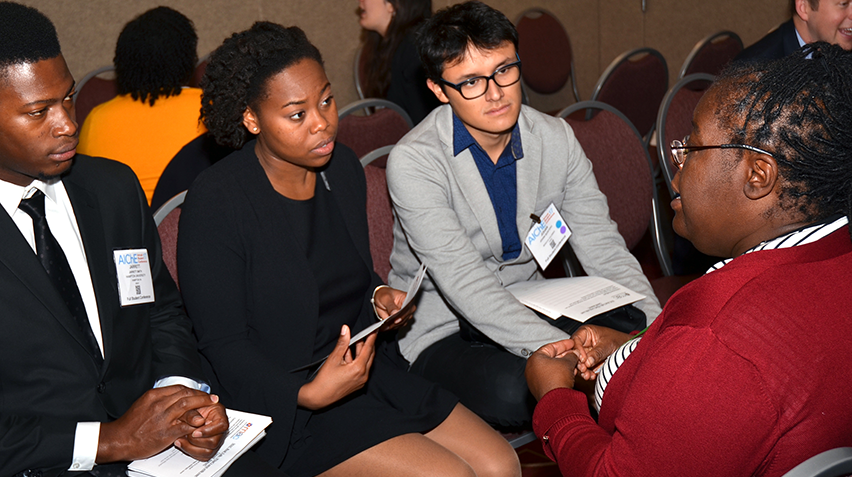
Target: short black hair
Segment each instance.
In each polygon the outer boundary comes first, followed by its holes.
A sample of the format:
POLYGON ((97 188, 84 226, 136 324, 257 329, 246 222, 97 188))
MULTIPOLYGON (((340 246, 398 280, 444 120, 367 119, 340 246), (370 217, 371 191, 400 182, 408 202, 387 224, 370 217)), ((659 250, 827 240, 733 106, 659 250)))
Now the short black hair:
POLYGON ((114 61, 118 91, 121 95, 130 94, 134 100, 147 101, 153 106, 158 96, 167 97, 180 94, 181 88, 189 82, 197 61, 197 44, 198 38, 192 21, 179 12, 168 7, 161 6, 144 12, 126 24, 120 34, 116 45, 114 61))
POLYGON ((36 62, 57 57, 61 52, 56 30, 52 22, 43 14, 34 8, 11 2, 0 2, 0 78, 5 77, 7 67, 20 64, 36 62))
POLYGON ((247 141, 248 133, 243 124, 243 113, 247 107, 258 108, 259 101, 266 97, 268 80, 288 67, 308 58, 323 66, 321 54, 315 46, 311 44, 302 30, 295 26, 286 28, 272 22, 256 22, 250 29, 234 34, 212 53, 201 82, 202 98, 201 119, 219 144, 238 149, 247 141))
POLYGON ((417 33, 417 48, 427 77, 436 83, 441 78, 445 66, 462 60, 470 47, 483 50, 494 49, 506 42, 511 42, 518 49, 518 34, 512 22, 501 12, 479 1, 469 1, 442 9, 422 24, 417 33))
POLYGON ((715 111, 720 126, 730 132, 732 142, 753 145, 772 153, 778 165, 781 179, 780 209, 800 214, 809 223, 820 221, 839 213, 852 217, 852 52, 824 42, 815 42, 782 59, 772 61, 737 63, 725 70, 711 88, 719 102, 715 111))

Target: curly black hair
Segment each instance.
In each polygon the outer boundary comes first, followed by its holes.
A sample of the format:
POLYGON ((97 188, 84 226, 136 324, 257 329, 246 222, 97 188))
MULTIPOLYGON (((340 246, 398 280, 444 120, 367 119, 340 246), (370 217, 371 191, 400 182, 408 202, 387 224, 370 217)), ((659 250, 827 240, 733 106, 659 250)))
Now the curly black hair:
POLYGON ((61 54, 60 46, 54 25, 45 15, 33 8, 11 2, 0 2, 0 78, 5 78, 9 66, 40 61, 57 57, 61 54))
POLYGON ((134 100, 147 101, 153 106, 158 96, 167 97, 180 94, 182 86, 186 85, 192 76, 197 60, 197 46, 198 38, 192 21, 179 12, 168 7, 161 6, 144 12, 126 24, 119 36, 116 46, 114 61, 119 95, 130 94, 134 100))
POLYGON ((247 141, 248 133, 243 124, 243 113, 248 106, 258 110, 258 103, 266 97, 268 80, 288 67, 304 59, 311 59, 323 66, 321 54, 299 27, 286 27, 270 22, 256 22, 250 29, 234 34, 212 53, 201 83, 202 93, 201 119, 219 144, 238 149, 247 141))
POLYGON ((794 54, 780 60, 734 65, 722 73, 712 87, 720 101, 715 112, 721 126, 730 130, 732 142, 756 146, 772 153, 778 165, 781 178, 780 209, 799 213, 809 223, 818 222, 836 214, 848 215, 852 220, 852 52, 824 42, 817 42, 805 46, 794 54))

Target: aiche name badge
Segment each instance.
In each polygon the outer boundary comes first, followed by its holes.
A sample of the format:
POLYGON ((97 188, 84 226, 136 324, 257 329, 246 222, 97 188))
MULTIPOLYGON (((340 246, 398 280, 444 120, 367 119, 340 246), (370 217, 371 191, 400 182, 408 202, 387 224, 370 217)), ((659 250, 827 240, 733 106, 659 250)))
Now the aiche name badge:
POLYGON ((148 251, 144 249, 136 249, 114 250, 114 258, 117 274, 120 303, 121 307, 140 304, 151 303, 155 301, 153 284, 148 251))
POLYGON ((553 203, 551 203, 542 215, 533 219, 535 222, 525 238, 525 244, 532 253, 536 261, 542 270, 546 269, 561 248, 568 240, 571 234, 570 230, 553 203))

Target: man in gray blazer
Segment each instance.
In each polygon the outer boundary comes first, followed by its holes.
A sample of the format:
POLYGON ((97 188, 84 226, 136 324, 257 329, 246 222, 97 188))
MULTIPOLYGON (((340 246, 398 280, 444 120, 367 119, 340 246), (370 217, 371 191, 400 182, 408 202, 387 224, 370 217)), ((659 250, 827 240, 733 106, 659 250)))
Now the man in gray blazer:
POLYGON ((389 284, 398 288, 408 286, 420 262, 427 264, 430 274, 424 281, 412 324, 401 333, 400 349, 412 365, 411 371, 438 382, 458 395, 463 403, 493 425, 512 427, 529 424, 534 403, 523 376, 525 358, 542 345, 569 337, 566 332, 548 323, 517 301, 504 287, 521 281, 542 279, 542 273, 522 240, 534 224, 531 213, 539 217, 552 202, 573 232, 569 242, 589 275, 605 277, 647 296, 637 306, 645 316, 633 309, 639 330, 661 312, 649 283, 609 217, 606 199, 598 189, 590 163, 566 122, 521 105, 520 61, 517 55, 517 33, 505 15, 479 2, 467 2, 438 12, 423 26, 417 43, 431 90, 443 104, 400 141, 391 154, 387 169, 388 184, 396 215, 389 284))

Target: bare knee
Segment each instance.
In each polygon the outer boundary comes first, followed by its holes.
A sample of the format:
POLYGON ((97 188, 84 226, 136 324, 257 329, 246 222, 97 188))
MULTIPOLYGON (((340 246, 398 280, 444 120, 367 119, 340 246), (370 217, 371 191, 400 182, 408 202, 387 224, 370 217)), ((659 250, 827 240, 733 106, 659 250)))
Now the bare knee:
POLYGON ((478 477, 521 477, 521 468, 517 453, 506 441, 504 446, 492 446, 489 453, 482 459, 477 459, 474 469, 478 477))

